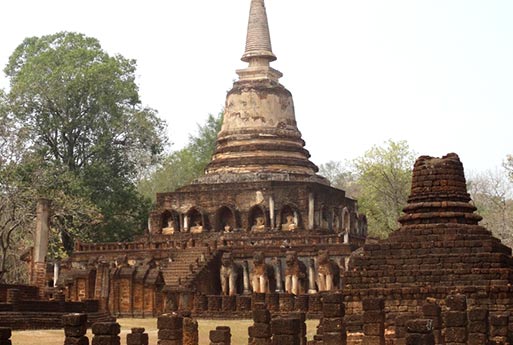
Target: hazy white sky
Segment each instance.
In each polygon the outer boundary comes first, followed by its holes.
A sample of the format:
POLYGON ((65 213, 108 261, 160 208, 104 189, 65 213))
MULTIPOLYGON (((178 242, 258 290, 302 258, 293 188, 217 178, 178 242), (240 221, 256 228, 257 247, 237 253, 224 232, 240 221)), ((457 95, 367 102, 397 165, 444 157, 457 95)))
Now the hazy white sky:
MULTIPOLYGON (((317 0, 266 0, 274 52, 279 59, 272 65, 285 74, 281 81, 294 95, 297 121, 315 164, 356 157, 372 146, 390 139, 407 140, 417 153, 439 156, 449 152, 458 152, 467 170, 484 170, 500 165, 506 154, 513 152, 513 0, 317 0)), ((240 61, 243 51, 250 0, 137 1, 133 0, 18 0, 0 2, 0 65, 4 67, 9 56, 25 37, 49 34, 64 30, 80 32, 99 39, 104 49, 138 61, 138 80, 143 103, 156 109, 169 125, 169 136, 176 149, 182 147, 198 123, 203 123, 209 113, 217 113, 223 108, 226 92, 236 77, 235 70, 246 65, 240 61)), ((9 82, 0 74, 0 87, 6 88, 9 82)))

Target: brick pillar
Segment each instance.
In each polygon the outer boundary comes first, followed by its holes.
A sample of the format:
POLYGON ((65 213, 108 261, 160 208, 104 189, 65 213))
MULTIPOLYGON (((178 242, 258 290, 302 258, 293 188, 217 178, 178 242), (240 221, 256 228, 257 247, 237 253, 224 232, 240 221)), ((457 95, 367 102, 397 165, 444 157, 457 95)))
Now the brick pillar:
POLYGON ((469 334, 468 345, 484 345, 488 344, 489 328, 488 317, 489 319, 489 313, 487 309, 479 308, 473 308, 468 311, 468 330, 469 334))
POLYGON ((266 305, 268 306, 269 310, 275 312, 279 312, 280 310, 280 294, 273 292, 274 293, 270 293, 266 294, 266 305))
POLYGON ((307 345, 307 336, 306 338, 307 333, 306 318, 306 313, 302 312, 295 312, 289 314, 289 317, 294 318, 299 320, 300 324, 300 334, 299 332, 300 338, 300 345, 307 345))
POLYGON ((322 300, 323 317, 321 322, 322 336, 323 344, 330 345, 347 345, 347 336, 344 319, 345 313, 344 296, 338 292, 333 294, 327 294, 323 295, 322 300))
POLYGON ((120 325, 116 322, 97 322, 92 325, 92 329, 93 337, 91 345, 106 345, 104 344, 113 345, 120 345, 120 325))
POLYGON ((72 314, 67 314, 62 317, 62 322, 64 329, 65 334, 65 338, 64 345, 89 345, 89 339, 85 336, 87 329, 87 314, 82 314, 74 313, 72 314))
POLYGON ((149 343, 149 338, 147 333, 145 333, 145 329, 143 328, 131 328, 131 333, 127 334, 126 340, 127 340, 126 344, 129 345, 148 345, 149 343))
POLYGON ((445 344, 442 335, 442 323, 441 308, 438 304, 433 301, 427 301, 422 307, 424 319, 432 319, 433 335, 435 339, 435 344, 439 345, 440 344, 445 344))
POLYGON ((251 296, 249 296, 237 295, 237 310, 240 311, 251 311, 251 296))
POLYGON ((322 311, 322 307, 321 298, 320 294, 310 294, 309 297, 308 308, 309 306, 309 312, 314 313, 319 313, 322 311))
POLYGON ((183 322, 183 345, 198 345, 199 341, 198 327, 198 323, 197 321, 190 317, 184 317, 183 322))
POLYGON ((407 333, 406 326, 407 321, 412 320, 410 319, 414 319, 418 316, 411 313, 401 313, 400 315, 396 316, 394 330, 395 328, 395 341, 394 345, 405 345, 406 343, 406 337, 407 333))
POLYGON ((221 297, 222 296, 216 295, 209 295, 207 298, 208 311, 211 312, 216 312, 220 311, 222 302, 221 297))
POLYGON ((295 318, 290 318, 279 317, 272 319, 271 323, 272 337, 272 345, 300 345, 300 323, 299 319, 295 318))
POLYGON ((175 314, 162 314, 157 318, 158 336, 158 345, 183 345, 183 317, 179 316, 175 314))
POLYGON ((497 344, 498 345, 505 345, 509 344, 508 339, 508 327, 509 319, 507 314, 490 314, 490 341, 493 345, 497 344))
POLYGON ((456 294, 448 296, 445 300, 447 311, 442 313, 443 323, 444 328, 442 332, 446 344, 457 345, 463 345, 467 343, 467 310, 466 295, 456 294))
POLYGON ((6 303, 11 304, 12 306, 12 311, 18 311, 18 304, 20 300, 20 291, 17 289, 7 289, 6 296, 6 303))
POLYGON ((280 293, 279 296, 279 308, 280 312, 292 312, 294 309, 294 302, 295 296, 292 294, 284 293, 280 293))
POLYGON ((384 332, 385 328, 384 324, 385 320, 384 305, 384 299, 366 299, 362 301, 363 309, 363 331, 364 335, 362 345, 385 345, 385 341, 384 332))
POLYGON ((194 311, 197 313, 206 311, 208 308, 208 300, 207 296, 201 294, 197 294, 194 299, 194 311))
POLYGON ((271 336, 272 336, 270 323, 271 319, 271 315, 268 309, 264 308, 260 309, 254 309, 252 313, 253 317, 253 325, 248 328, 248 333, 249 337, 248 341, 248 345, 271 345, 271 336))
POLYGON ((259 304, 265 304, 266 302, 266 294, 262 293, 253 293, 252 296, 252 305, 259 304))
POLYGON ((236 296, 234 295, 232 296, 222 296, 221 305, 221 310, 224 312, 231 311, 235 311, 236 309, 236 296))
POLYGON ((295 305, 295 310, 301 312, 308 312, 309 299, 309 295, 305 294, 301 294, 301 295, 296 296, 295 305))
POLYGON ((433 320, 429 319, 414 319, 406 322, 406 328, 407 332, 406 339, 406 345, 435 345, 435 338, 433 332, 433 320))
POLYGON ((229 327, 223 326, 218 326, 215 330, 211 330, 209 334, 210 345, 231 345, 231 331, 229 327))
POLYGON ((11 328, 5 327, 0 327, 0 345, 12 345, 11 340, 10 340, 12 332, 11 333, 11 328))
POLYGON ((40 297, 44 297, 44 291, 46 287, 46 257, 48 250, 49 226, 50 201, 42 198, 37 201, 36 218, 36 227, 34 237, 33 262, 31 284, 39 287, 39 293, 40 297))

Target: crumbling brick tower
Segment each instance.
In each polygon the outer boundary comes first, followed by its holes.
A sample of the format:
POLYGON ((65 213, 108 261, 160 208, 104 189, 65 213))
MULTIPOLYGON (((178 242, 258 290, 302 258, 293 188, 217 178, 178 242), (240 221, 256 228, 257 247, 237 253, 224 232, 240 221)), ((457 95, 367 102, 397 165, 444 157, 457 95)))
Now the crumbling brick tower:
POLYGON ((481 218, 476 211, 467 192, 463 168, 458 156, 452 153, 440 158, 424 156, 418 158, 414 166, 411 193, 403 215, 399 220, 401 227, 390 235, 388 239, 375 244, 366 244, 362 256, 352 258, 350 265, 351 272, 346 274, 346 288, 351 290, 349 299, 356 302, 367 295, 376 295, 385 297, 389 320, 399 313, 408 312, 421 314, 421 308, 427 296, 442 301, 448 294, 456 291, 467 295, 469 307, 483 307, 491 311, 505 310, 513 310, 513 291, 511 287, 513 280, 513 260, 511 256, 511 249, 504 245, 487 230, 478 224, 481 218))

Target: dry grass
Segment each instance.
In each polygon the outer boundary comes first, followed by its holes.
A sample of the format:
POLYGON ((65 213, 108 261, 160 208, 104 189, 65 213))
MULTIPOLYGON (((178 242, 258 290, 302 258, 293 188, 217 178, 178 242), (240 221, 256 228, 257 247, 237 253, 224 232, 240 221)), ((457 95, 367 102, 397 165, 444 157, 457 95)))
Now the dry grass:
MULTIPOLYGON (((209 341, 208 337, 209 331, 220 325, 230 327, 232 335, 232 344, 237 345, 247 344, 248 338, 247 328, 253 323, 249 320, 199 320, 199 333, 200 345, 208 345, 209 341)), ((14 345, 55 345, 64 343, 64 332, 61 330, 36 330, 32 331, 14 331, 11 339, 14 345)), ((122 329, 121 340, 122 345, 126 345, 126 335, 132 327, 144 327, 149 335, 151 345, 157 344, 157 336, 156 319, 118 319, 122 329)), ((312 339, 313 335, 316 332, 317 320, 307 320, 308 335, 308 339, 312 339)), ((91 340, 92 335, 89 329, 88 336, 91 340)))

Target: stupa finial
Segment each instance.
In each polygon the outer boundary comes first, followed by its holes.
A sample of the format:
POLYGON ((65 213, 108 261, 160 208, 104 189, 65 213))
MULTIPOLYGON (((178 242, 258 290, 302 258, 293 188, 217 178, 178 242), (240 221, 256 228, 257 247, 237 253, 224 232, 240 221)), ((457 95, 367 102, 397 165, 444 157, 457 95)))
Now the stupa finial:
POLYGON ((269 29, 267 15, 264 0, 252 0, 251 3, 247 34, 245 51, 241 61, 250 62, 254 58, 261 58, 266 59, 270 62, 276 60, 276 56, 273 54, 272 49, 269 29))
POLYGON ((247 68, 237 71, 241 80, 249 80, 268 79, 276 81, 283 75, 280 72, 270 67, 270 62, 276 60, 276 56, 273 54, 272 49, 267 15, 264 0, 252 0, 250 10, 248 25, 245 51, 241 60, 250 64, 247 68))

